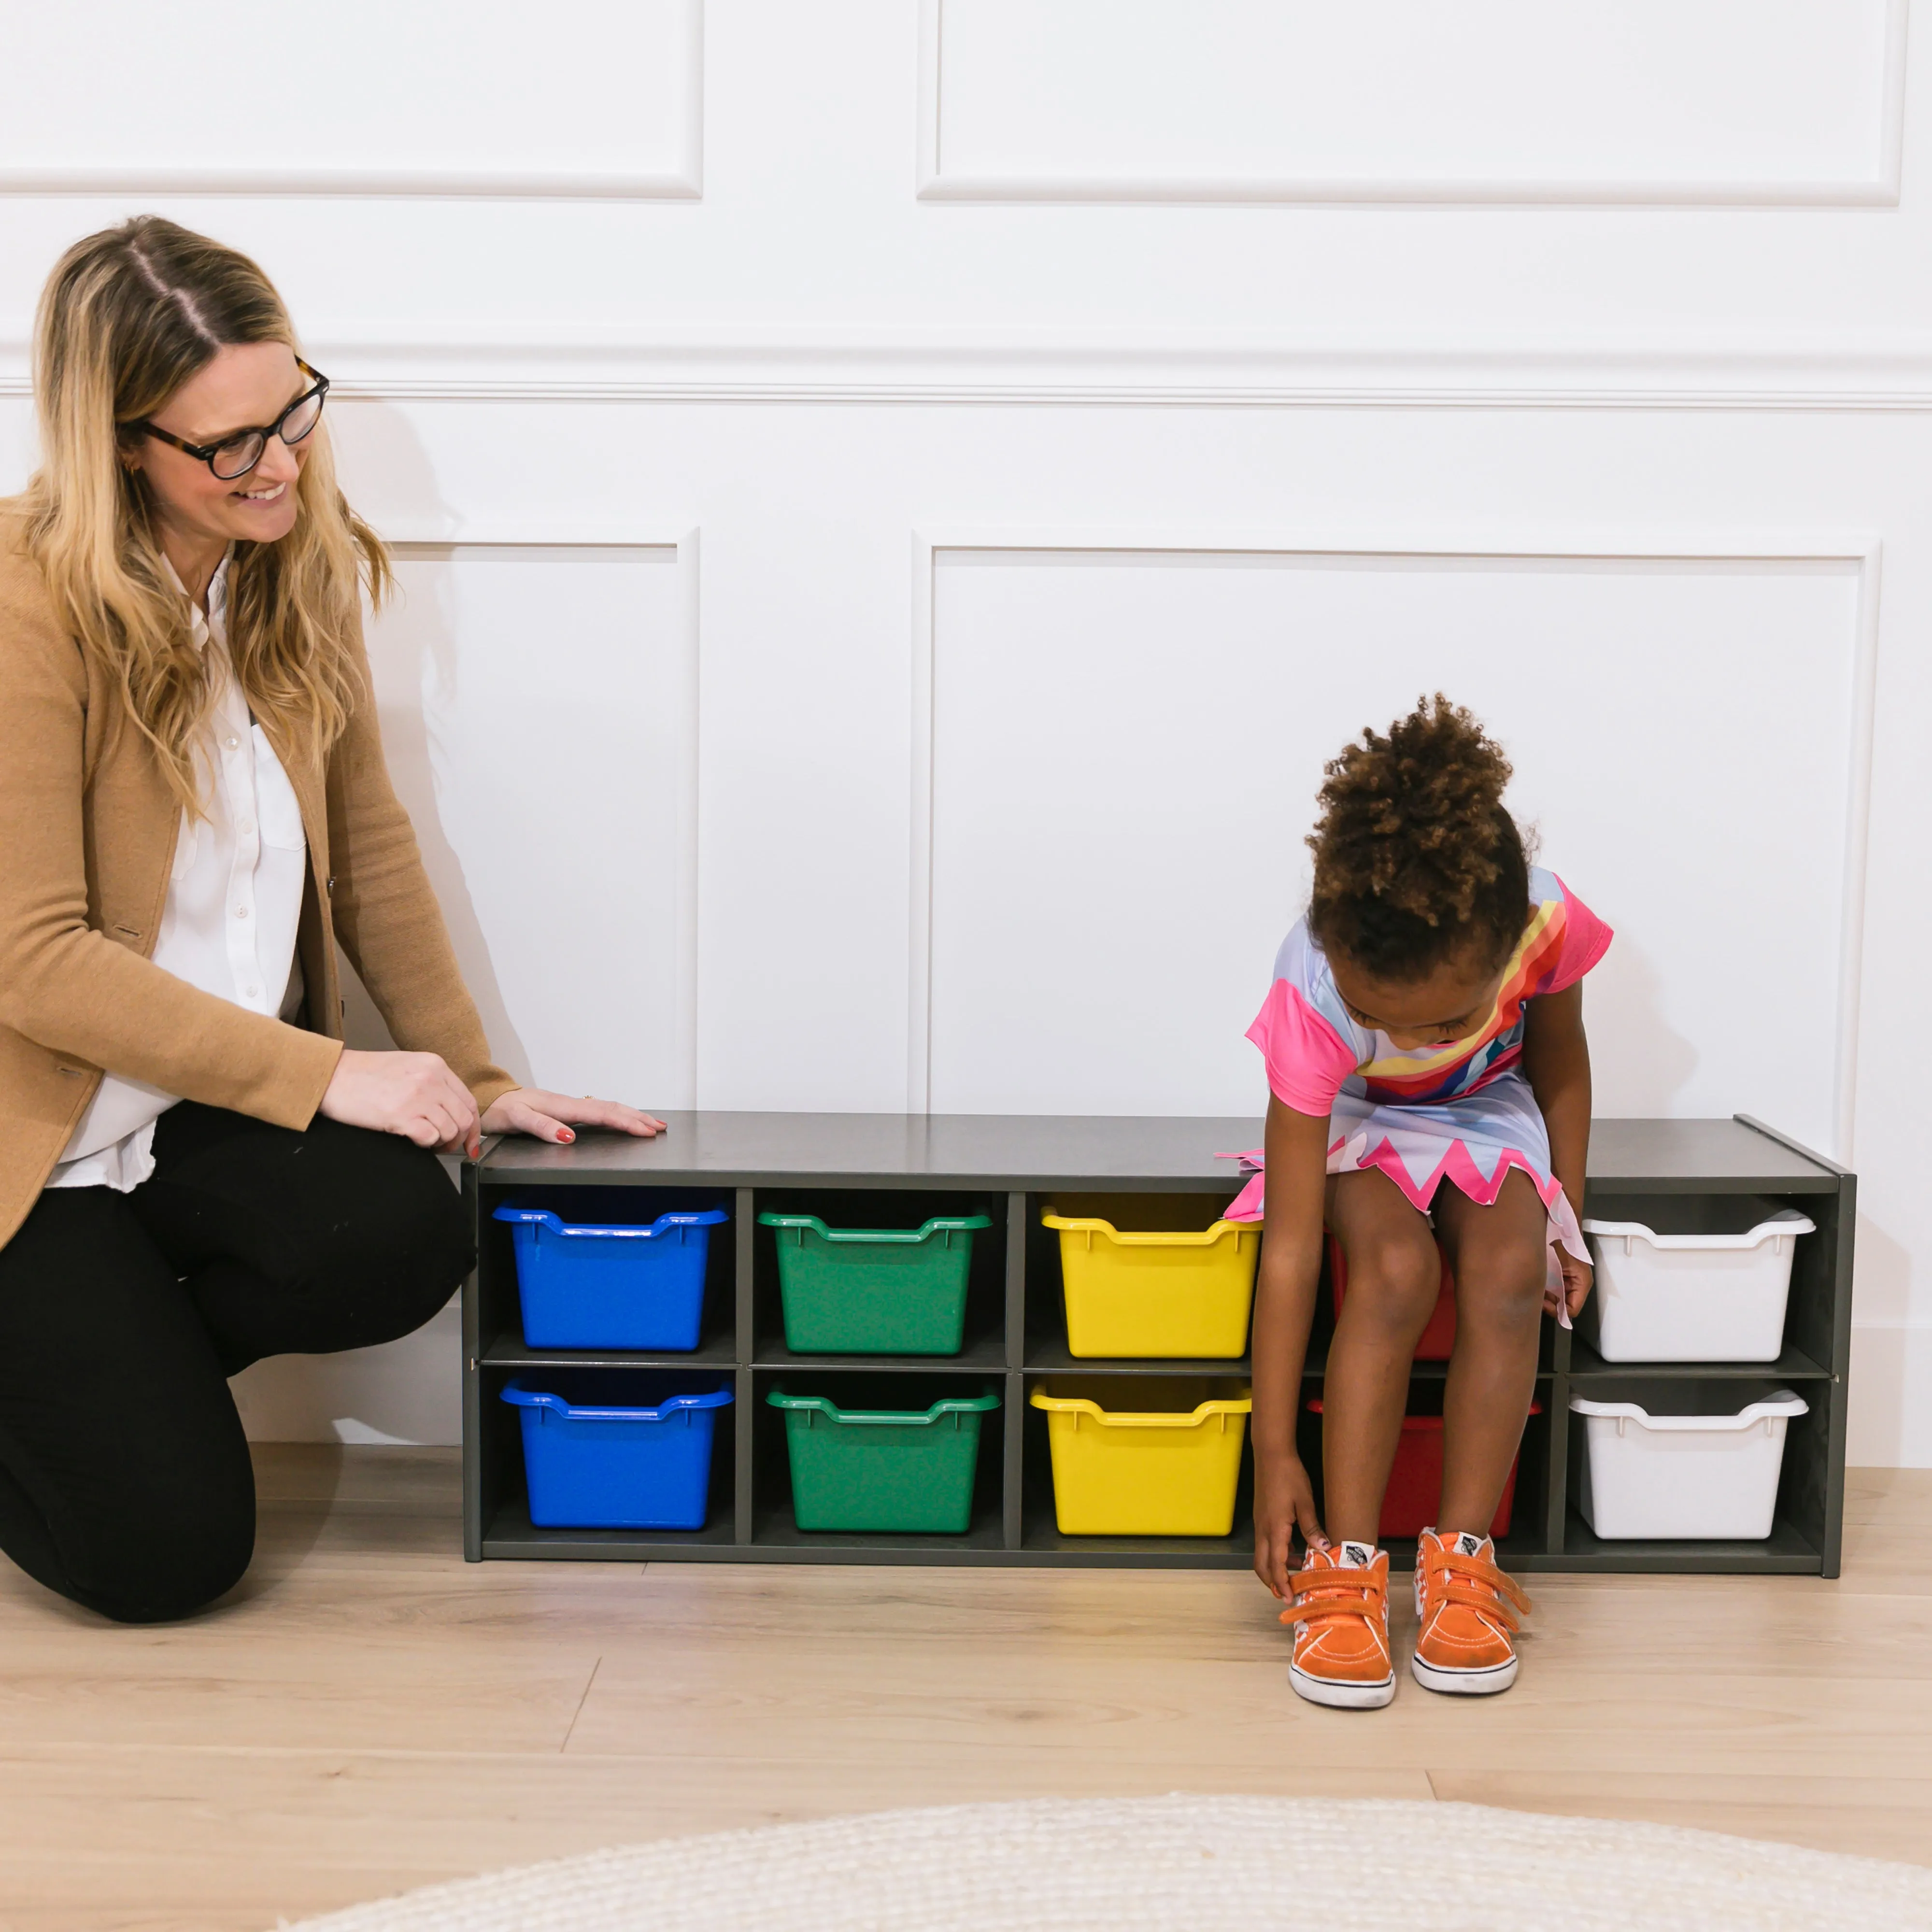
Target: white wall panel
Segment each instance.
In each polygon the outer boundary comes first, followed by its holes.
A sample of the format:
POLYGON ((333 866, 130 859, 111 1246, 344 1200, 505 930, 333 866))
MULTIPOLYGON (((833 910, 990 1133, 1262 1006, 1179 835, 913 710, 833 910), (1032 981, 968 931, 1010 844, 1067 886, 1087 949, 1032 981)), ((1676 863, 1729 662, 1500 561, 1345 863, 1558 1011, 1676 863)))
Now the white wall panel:
POLYGON ((372 631, 371 654, 388 758, 492 1042, 508 1069, 529 1084, 670 1106, 687 1105, 692 1084, 684 881, 688 879, 692 712, 688 585, 674 544, 406 544, 398 557, 403 596, 372 631))
POLYGON ((470 0, 460 10, 334 0, 322 14, 220 0, 184 0, 163 9, 134 0, 90 0, 87 5, 0 7, 7 61, 7 112, 0 124, 0 191, 694 195, 699 191, 699 0, 629 0, 620 9, 586 0, 561 0, 538 13, 508 0, 470 0))
POLYGON ((1622 0, 1614 7, 1550 5, 1546 0, 1388 0, 1344 8, 1294 0, 926 0, 924 191, 954 198, 1842 202, 1896 199, 1904 8, 1883 0, 1622 0))
POLYGON ((1435 688, 1472 706, 1509 748, 1518 772, 1510 800, 1552 866, 1619 933, 1588 991, 1600 1112, 1612 1115, 1761 1112, 1822 1144, 1835 1135, 1848 798, 1862 752, 1852 738, 1862 569, 1856 561, 939 550, 934 593, 931 1095, 939 1111, 1253 1113, 1264 1094, 1256 1054, 1241 1036, 1266 990, 1274 948, 1306 899, 1307 830, 1323 763, 1367 722, 1379 727, 1435 688))

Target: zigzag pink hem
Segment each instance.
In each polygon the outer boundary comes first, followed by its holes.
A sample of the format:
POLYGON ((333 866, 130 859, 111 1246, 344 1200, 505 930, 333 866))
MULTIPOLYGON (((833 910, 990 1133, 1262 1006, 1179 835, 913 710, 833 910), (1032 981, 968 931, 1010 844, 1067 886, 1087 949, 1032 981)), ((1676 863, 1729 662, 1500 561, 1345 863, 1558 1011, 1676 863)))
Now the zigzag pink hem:
POLYGON ((1340 1138, 1328 1150, 1329 1172, 1335 1172, 1377 1168, 1388 1175, 1418 1211, 1427 1212, 1440 1186, 1446 1179, 1478 1205, 1493 1205, 1511 1168, 1520 1168, 1530 1177, 1546 1207, 1552 1208, 1562 1192, 1559 1183, 1542 1176, 1522 1150, 1512 1148, 1502 1150, 1492 1176, 1485 1179, 1462 1141, 1452 1142, 1440 1162, 1420 1186, 1413 1182, 1406 1164, 1386 1134, 1376 1148, 1352 1164, 1337 1162, 1336 1156, 1344 1154, 1348 1137, 1340 1138))
MULTIPOLYGON (((1419 1186, 1392 1142, 1385 1134, 1376 1146, 1354 1162, 1347 1159, 1348 1136, 1339 1137, 1328 1150, 1328 1172, 1332 1174, 1376 1168, 1386 1174, 1419 1212, 1429 1213, 1435 1194, 1446 1180, 1478 1205, 1493 1205, 1511 1168, 1521 1168, 1533 1182, 1549 1215, 1550 1241, 1560 1244, 1581 1260, 1591 1258, 1574 1209, 1556 1178, 1543 1175, 1520 1149, 1503 1149, 1492 1175, 1485 1178, 1462 1142, 1453 1142, 1434 1170, 1419 1186)), ((1265 1176, 1259 1150, 1234 1156, 1257 1167, 1223 1216, 1230 1221, 1252 1222, 1263 1218, 1265 1176)))

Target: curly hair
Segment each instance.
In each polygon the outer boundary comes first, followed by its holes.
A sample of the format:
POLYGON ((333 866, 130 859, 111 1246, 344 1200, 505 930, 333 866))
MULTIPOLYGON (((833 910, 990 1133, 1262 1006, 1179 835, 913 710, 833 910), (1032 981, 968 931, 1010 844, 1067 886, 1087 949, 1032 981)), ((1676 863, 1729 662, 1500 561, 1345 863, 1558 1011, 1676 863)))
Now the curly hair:
POLYGON ((1485 967, 1500 967, 1520 938, 1528 916, 1528 860, 1522 836, 1501 801, 1512 766, 1473 715, 1438 693, 1380 734, 1370 728, 1325 766, 1318 824, 1307 841, 1316 860, 1309 927, 1322 946, 1385 982, 1411 984, 1474 947, 1485 967))

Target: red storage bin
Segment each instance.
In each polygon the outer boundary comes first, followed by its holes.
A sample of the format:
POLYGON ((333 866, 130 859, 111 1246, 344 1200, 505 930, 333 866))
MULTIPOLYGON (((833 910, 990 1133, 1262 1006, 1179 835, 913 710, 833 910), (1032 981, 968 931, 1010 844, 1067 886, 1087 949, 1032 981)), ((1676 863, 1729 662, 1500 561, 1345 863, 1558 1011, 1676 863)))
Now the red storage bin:
MULTIPOLYGON (((1439 1415, 1406 1415, 1403 1419, 1401 1434, 1382 1508, 1378 1534, 1383 1539, 1417 1537, 1424 1528, 1437 1526, 1443 1472, 1443 1418, 1439 1415)), ((1508 1535, 1511 1520, 1520 1456, 1513 1461, 1490 1532, 1498 1540, 1508 1535)), ((1318 1397, 1308 1404, 1310 1412, 1321 1414, 1324 1404, 1318 1397)), ((1532 1401, 1530 1414, 1540 1414, 1541 1403, 1532 1401)))
MULTIPOLYGON (((1442 1258, 1438 1302, 1417 1345, 1414 1358, 1419 1360, 1447 1360, 1451 1357, 1456 1330, 1456 1314, 1454 1280, 1445 1256, 1442 1258)), ((1330 1232, 1327 1238, 1334 1312, 1339 1318, 1346 1291, 1347 1268, 1346 1256, 1338 1238, 1330 1232)), ((1436 1463, 1439 1471, 1439 1450, 1436 1463)))

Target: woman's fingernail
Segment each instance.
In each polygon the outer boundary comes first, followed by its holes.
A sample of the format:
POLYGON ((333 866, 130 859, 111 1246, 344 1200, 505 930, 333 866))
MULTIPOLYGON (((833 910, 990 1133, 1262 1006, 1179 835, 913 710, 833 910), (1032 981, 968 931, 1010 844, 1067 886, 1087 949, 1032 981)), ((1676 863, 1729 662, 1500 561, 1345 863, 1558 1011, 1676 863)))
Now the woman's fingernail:
POLYGON ((559 1138, 560 1141, 566 1143, 574 1142, 575 1136, 568 1128, 560 1130, 559 1138))

